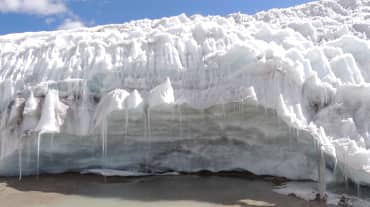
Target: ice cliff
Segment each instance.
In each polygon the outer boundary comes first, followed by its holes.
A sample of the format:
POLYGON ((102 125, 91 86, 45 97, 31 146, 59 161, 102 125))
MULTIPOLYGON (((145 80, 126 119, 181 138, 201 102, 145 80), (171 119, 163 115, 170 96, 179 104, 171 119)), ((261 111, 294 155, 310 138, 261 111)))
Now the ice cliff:
POLYGON ((66 31, 29 33, 0 36, 0 130, 1 148, 0 175, 16 175, 104 169, 151 173, 172 171, 191 172, 202 170, 218 171, 227 170, 247 170, 256 174, 283 176, 294 179, 309 179, 318 180, 318 169, 321 164, 326 168, 327 174, 350 179, 361 184, 370 184, 370 10, 370 0, 323 0, 285 9, 275 9, 253 15, 234 14, 224 17, 195 15, 190 17, 183 15, 155 20, 141 20, 118 25, 110 25, 66 31), (320 157, 325 159, 324 165, 319 163, 320 157))

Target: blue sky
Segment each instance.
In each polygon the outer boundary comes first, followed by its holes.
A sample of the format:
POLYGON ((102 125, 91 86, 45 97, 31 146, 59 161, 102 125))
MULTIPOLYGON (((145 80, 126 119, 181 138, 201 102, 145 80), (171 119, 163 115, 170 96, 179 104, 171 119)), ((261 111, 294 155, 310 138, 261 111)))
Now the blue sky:
POLYGON ((224 15, 237 12, 252 14, 258 11, 274 8, 282 8, 304 3, 313 0, 0 0, 0 34, 16 33, 22 32, 52 30, 73 28, 83 26, 90 26, 115 23, 121 23, 136 19, 149 18, 157 18, 176 15, 183 13, 190 15, 194 14, 211 15, 224 15))

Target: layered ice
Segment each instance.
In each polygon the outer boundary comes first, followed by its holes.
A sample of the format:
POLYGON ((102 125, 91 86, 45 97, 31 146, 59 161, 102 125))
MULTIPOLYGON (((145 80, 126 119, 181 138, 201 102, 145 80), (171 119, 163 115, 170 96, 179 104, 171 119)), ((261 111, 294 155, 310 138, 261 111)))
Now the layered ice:
POLYGON ((370 95, 370 37, 368 20, 370 16, 370 0, 323 0, 285 9, 275 9, 251 15, 233 14, 225 17, 217 16, 184 15, 154 20, 140 20, 118 25, 109 25, 65 31, 12 34, 0 37, 0 126, 1 150, 0 175, 51 173, 97 169, 140 173, 213 171, 234 170, 247 170, 256 174, 283 176, 292 179, 310 179, 325 183, 325 167, 337 176, 352 180, 360 184, 370 184, 370 95))

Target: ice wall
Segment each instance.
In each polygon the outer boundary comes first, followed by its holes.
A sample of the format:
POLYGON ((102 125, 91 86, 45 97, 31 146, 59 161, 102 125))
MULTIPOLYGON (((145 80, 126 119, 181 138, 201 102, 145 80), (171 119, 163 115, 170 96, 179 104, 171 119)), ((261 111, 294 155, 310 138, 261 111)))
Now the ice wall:
POLYGON ((296 179, 318 179, 318 160, 324 156, 327 168, 361 184, 370 184, 370 139, 369 135, 370 113, 370 71, 370 44, 369 37, 370 0, 324 0, 310 3, 292 8, 266 11, 255 15, 233 14, 226 17, 214 16, 205 17, 197 15, 189 17, 185 15, 155 20, 139 20, 120 25, 110 25, 66 31, 13 34, 0 37, 0 126, 1 150, 0 175, 32 174, 47 172, 81 171, 87 168, 100 168, 142 172, 184 171, 189 172, 204 170, 216 171, 242 169, 258 174, 276 175, 296 179))

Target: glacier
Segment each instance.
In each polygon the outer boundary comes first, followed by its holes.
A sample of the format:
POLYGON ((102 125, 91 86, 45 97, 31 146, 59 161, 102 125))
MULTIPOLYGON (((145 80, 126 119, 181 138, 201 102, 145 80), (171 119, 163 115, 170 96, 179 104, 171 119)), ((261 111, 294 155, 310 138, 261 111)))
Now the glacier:
POLYGON ((244 170, 260 175, 282 176, 291 179, 307 179, 323 182, 349 179, 360 185, 370 185, 370 23, 370 0, 322 0, 284 9, 274 9, 251 15, 237 13, 226 16, 182 15, 153 20, 146 19, 120 24, 61 31, 0 35, 0 176, 34 175, 44 173, 81 172, 106 170, 146 174, 166 172, 182 172, 244 170))

